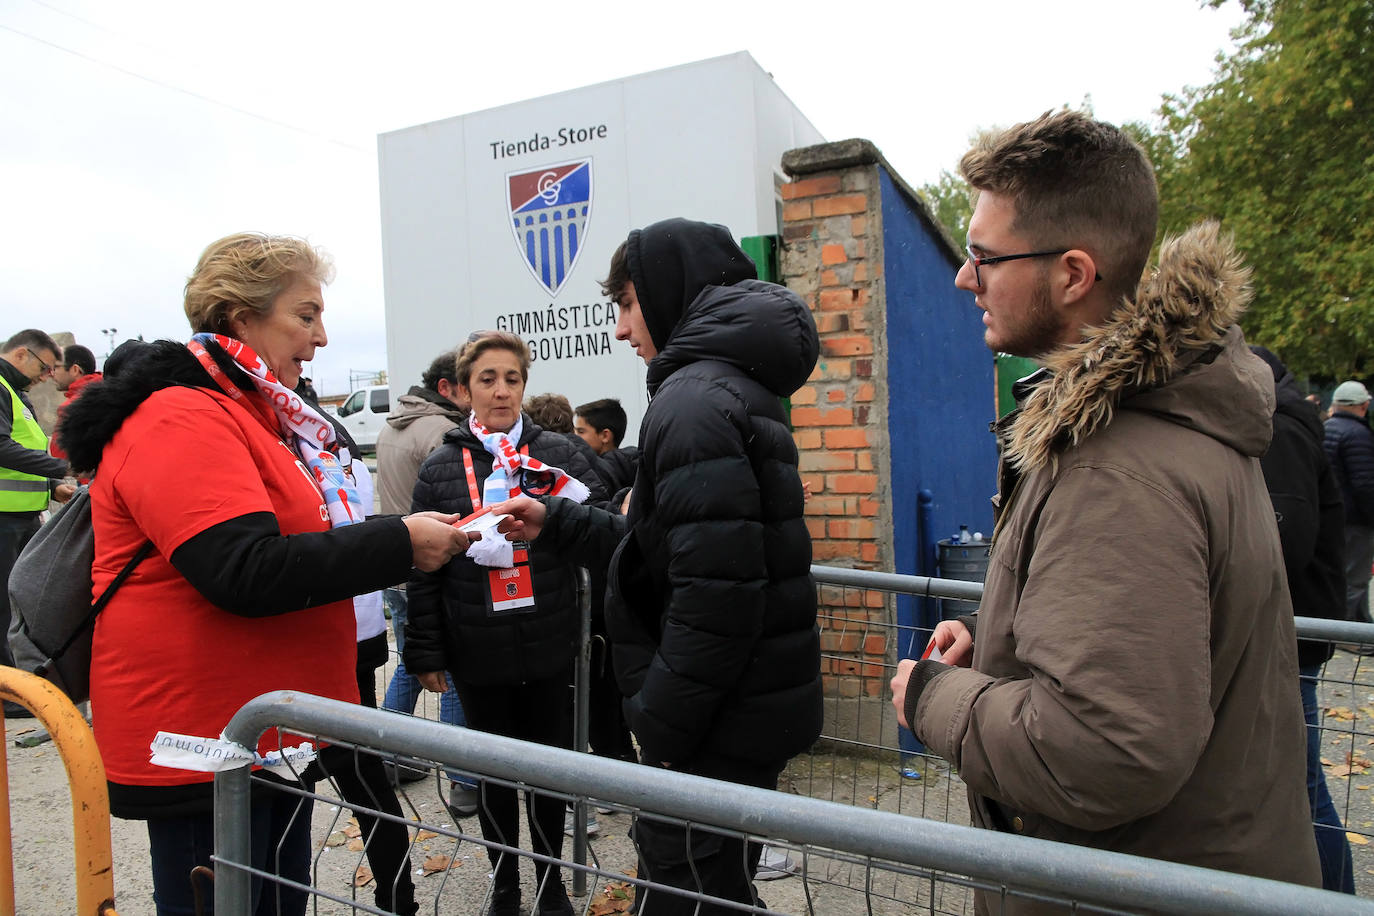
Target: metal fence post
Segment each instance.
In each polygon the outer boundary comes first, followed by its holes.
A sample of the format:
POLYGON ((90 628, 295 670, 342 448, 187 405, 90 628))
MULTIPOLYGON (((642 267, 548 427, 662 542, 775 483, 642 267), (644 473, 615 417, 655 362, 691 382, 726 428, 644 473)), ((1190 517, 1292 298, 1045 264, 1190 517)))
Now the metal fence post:
POLYGON ((216 773, 214 779, 214 861, 224 866, 215 870, 214 892, 215 912, 223 916, 250 916, 251 877, 245 869, 251 862, 250 831, 251 808, 250 801, 250 768, 245 766, 216 773))
MULTIPOLYGON (((590 628, 590 603, 591 581, 588 569, 577 567, 577 589, 580 623, 580 633, 575 678, 574 750, 587 753, 589 737, 591 633, 590 628)), ((588 852, 586 831, 588 806, 585 797, 579 797, 573 804, 573 862, 585 866, 588 852)), ((575 868, 572 878, 572 893, 580 897, 587 895, 587 877, 584 871, 575 868)))

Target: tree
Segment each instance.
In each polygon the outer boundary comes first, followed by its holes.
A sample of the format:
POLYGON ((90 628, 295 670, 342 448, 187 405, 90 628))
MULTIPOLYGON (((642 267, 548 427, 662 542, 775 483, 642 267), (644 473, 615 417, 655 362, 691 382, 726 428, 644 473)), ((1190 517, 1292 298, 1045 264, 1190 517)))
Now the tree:
POLYGON ((1374 100, 1374 5, 1367 0, 1239 0, 1249 17, 1236 33, 1236 51, 1221 58, 1212 84, 1163 98, 1161 135, 1141 137, 1156 164, 1161 188, 1161 229, 1173 233, 1202 218, 1220 218, 1254 269, 1255 300, 1243 323, 1249 340, 1274 348, 1295 372, 1344 378, 1368 372, 1374 337, 1374 100))
POLYGON ((968 226, 972 213, 972 206, 969 187, 962 177, 947 170, 942 170, 937 182, 920 186, 919 193, 925 200, 935 218, 946 230, 956 245, 963 245, 967 237, 968 226))

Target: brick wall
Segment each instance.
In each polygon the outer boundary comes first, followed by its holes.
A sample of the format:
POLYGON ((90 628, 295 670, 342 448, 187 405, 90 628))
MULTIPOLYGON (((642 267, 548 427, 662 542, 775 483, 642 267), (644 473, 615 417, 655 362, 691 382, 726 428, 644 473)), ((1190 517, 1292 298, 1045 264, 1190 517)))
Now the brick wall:
MULTIPOLYGON (((881 211, 877 171, 880 159, 867 141, 848 141, 791 151, 784 156, 783 168, 792 180, 782 186, 783 210, 781 269, 784 283, 810 304, 819 332, 822 354, 810 379, 792 398, 792 418, 802 477, 813 494, 805 509, 816 564, 891 571, 891 506, 888 456, 881 211)), ((892 601, 886 594, 825 586, 821 591, 823 671, 827 697, 884 697, 888 674, 881 664, 888 659, 888 630, 892 620, 892 601)))

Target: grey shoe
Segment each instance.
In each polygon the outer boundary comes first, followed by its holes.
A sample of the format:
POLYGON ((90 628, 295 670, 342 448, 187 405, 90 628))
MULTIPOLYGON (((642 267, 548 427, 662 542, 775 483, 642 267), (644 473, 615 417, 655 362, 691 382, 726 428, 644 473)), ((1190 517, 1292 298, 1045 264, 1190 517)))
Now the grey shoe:
POLYGON ((477 789, 454 784, 450 784, 449 796, 446 805, 449 812, 457 821, 474 815, 478 812, 479 796, 477 789))
MULTIPOLYGON (((599 826, 594 809, 589 808, 587 812, 586 825, 586 836, 595 837, 599 832, 599 826)), ((564 830, 565 835, 573 837, 575 828, 575 809, 570 807, 565 811, 564 830)))
POLYGON ((383 764, 389 784, 393 787, 397 787, 403 783, 411 783, 420 781, 429 777, 431 771, 428 767, 420 768, 403 763, 397 764, 390 760, 384 760, 383 764))
POLYGON ((755 880, 773 880, 789 877, 797 873, 799 868, 796 862, 788 855, 786 850, 764 845, 755 876, 755 880))

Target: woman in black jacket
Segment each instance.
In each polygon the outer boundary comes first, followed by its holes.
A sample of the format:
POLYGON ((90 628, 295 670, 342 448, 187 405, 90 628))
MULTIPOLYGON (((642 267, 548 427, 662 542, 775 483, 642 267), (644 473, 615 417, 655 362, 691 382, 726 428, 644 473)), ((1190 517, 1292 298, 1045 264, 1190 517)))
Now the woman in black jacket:
MULTIPOLYGON (((559 747, 571 746, 571 669, 579 626, 574 567, 546 546, 516 544, 506 557, 456 557, 435 573, 415 573, 410 584, 404 662, 427 689, 443 693, 445 670, 451 674, 471 728, 559 747)), ((515 494, 572 496, 576 501, 605 499, 599 479, 565 436, 544 430, 520 411, 531 357, 524 343, 516 336, 494 331, 467 345, 457 365, 458 388, 473 406, 468 423, 453 430, 421 467, 413 497, 413 507, 447 507, 444 511, 466 515, 515 494)), ((518 844, 518 802, 514 789, 483 782, 479 818, 484 839, 509 846, 518 844)), ((535 794, 526 800, 534 851, 556 859, 562 854, 564 801, 535 794)), ((492 848, 488 853, 496 874, 489 916, 514 916, 521 911, 518 859, 492 848)), ((537 862, 538 914, 573 913, 556 869, 537 862)), ((503 546, 500 538, 491 538, 487 547, 503 546)))

